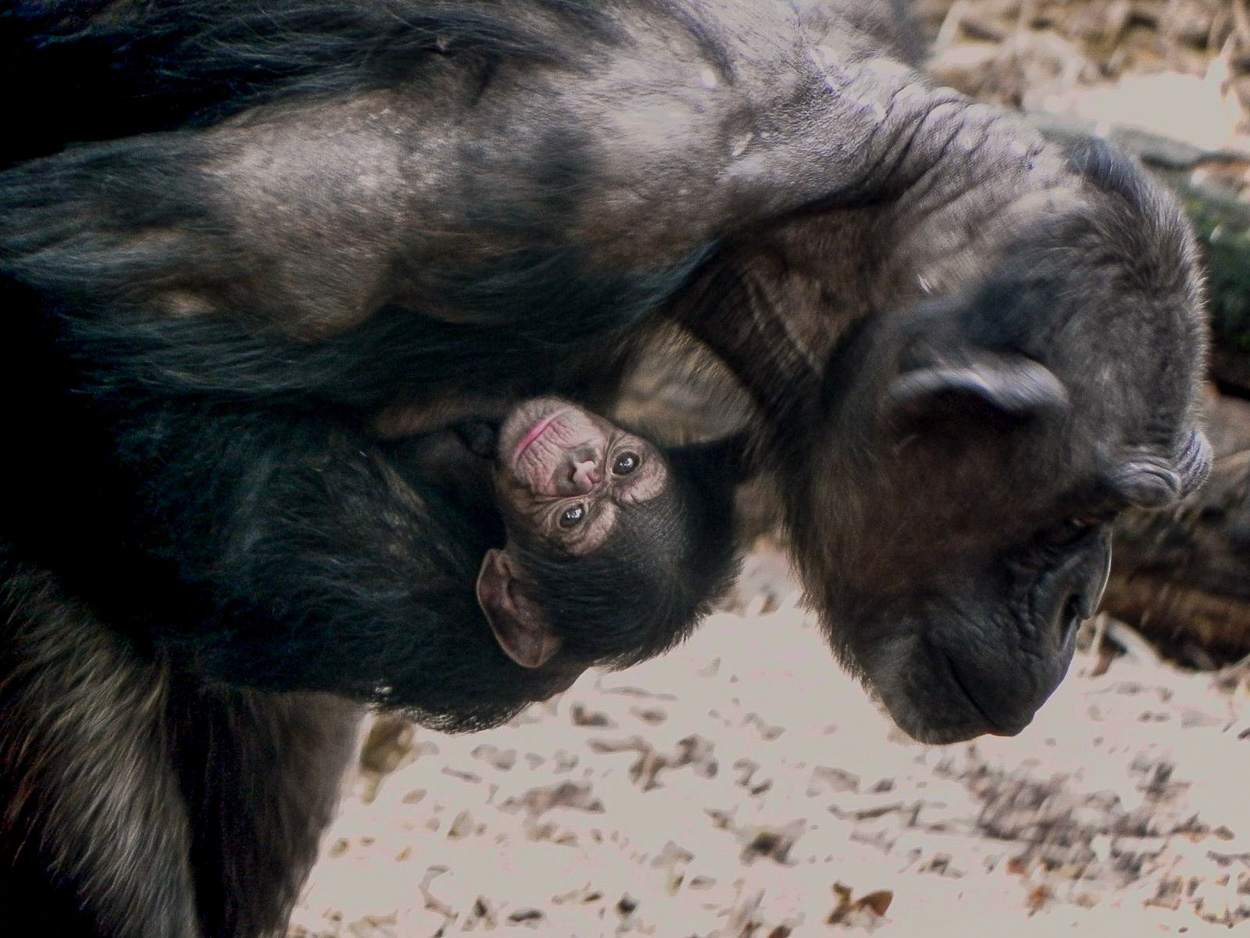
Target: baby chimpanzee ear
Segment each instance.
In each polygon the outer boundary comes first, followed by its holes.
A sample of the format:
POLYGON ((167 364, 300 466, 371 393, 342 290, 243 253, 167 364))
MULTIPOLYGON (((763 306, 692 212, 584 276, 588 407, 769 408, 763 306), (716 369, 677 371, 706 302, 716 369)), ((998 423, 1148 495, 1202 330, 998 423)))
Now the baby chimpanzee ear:
POLYGON ((540 609, 517 589, 518 580, 512 560, 505 550, 489 549, 484 557, 476 585, 476 597, 503 652, 517 664, 526 668, 539 668, 552 658, 561 648, 561 639, 552 631, 540 609))

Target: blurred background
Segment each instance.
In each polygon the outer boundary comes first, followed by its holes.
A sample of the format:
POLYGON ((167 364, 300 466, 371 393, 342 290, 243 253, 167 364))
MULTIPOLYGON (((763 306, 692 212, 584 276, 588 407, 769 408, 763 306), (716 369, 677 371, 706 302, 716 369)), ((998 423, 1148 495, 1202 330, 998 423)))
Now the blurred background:
MULTIPOLYGON (((669 656, 623 672, 587 674, 567 692, 493 732, 452 737, 382 717, 365 726, 361 759, 291 927, 291 935, 418 938, 496 931, 561 936, 633 935, 765 938, 881 931, 887 935, 1191 934, 1250 921, 1250 192, 1250 4, 1237 0, 914 0, 932 47, 930 69, 938 80, 976 97, 1022 110, 1050 136, 1108 136, 1137 155, 1179 193, 1195 224, 1208 265, 1212 326, 1208 426, 1218 459, 1208 487, 1173 512, 1124 518, 1117 531, 1114 569, 1101 614, 1085 626, 1069 677, 1022 736, 941 747, 920 746, 897 732, 853 679, 837 668, 789 575, 764 485, 742 494, 743 533, 754 546, 736 594, 688 643, 669 656)), ((629 378, 619 417, 645 422, 671 438, 716 435, 732 429, 746 412, 730 379, 695 349, 668 340, 644 356, 629 378)))

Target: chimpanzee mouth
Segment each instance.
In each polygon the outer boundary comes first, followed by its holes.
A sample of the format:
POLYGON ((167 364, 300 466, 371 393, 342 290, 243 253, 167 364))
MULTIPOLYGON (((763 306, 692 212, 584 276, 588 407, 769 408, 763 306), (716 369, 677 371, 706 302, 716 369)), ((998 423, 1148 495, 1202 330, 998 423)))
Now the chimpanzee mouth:
POLYGON ((522 454, 526 450, 543 435, 555 420, 567 412, 569 408, 565 407, 556 410, 536 422, 522 437, 513 453, 513 461, 519 460, 522 454))
POLYGON ((1032 719, 1021 722, 1005 723, 1001 720, 990 716, 960 676, 959 671, 949 653, 943 653, 943 658, 952 681, 967 702, 985 724, 987 728, 986 732, 998 736, 1016 736, 1028 726, 1032 719))

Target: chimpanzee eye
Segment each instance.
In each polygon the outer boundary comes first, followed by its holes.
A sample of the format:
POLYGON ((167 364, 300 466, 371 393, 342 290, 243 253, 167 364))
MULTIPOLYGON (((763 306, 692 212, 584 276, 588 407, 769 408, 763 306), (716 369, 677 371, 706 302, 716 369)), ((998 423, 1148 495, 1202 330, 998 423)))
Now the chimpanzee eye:
POLYGON ((560 516, 559 521, 559 526, 566 529, 574 527, 579 524, 585 519, 586 513, 585 505, 580 503, 566 509, 560 516))
POLYGON ((631 451, 626 451, 621 453, 617 456, 613 466, 613 472, 617 475, 627 475, 635 471, 640 464, 641 460, 637 454, 631 451))
POLYGON ((1061 547, 1074 544, 1083 538, 1102 523, 1103 519, 1095 516, 1078 516, 1067 519, 1048 532, 1047 540, 1052 546, 1061 547))

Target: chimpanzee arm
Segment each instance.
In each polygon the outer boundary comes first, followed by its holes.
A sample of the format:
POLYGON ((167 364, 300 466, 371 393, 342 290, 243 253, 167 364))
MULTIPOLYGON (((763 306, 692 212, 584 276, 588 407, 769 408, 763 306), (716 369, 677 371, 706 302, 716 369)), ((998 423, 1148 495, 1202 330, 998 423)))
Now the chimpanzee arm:
POLYGON ((374 649, 352 641, 362 622, 377 630, 411 625, 408 644, 416 644, 422 624, 422 599, 456 591, 456 573, 472 548, 443 529, 443 520, 419 494, 402 484, 370 443, 333 420, 272 411, 261 413, 190 404, 179 407, 167 404, 123 422, 119 434, 122 461, 145 472, 139 495, 139 539, 146 551, 172 565, 181 583, 200 592, 198 621, 176 622, 170 633, 191 629, 190 651, 212 671, 247 646, 231 673, 243 683, 298 690, 303 669, 339 671, 341 684, 355 696, 368 695, 381 680, 374 649))
POLYGON ((482 395, 467 391, 453 397, 438 398, 419 404, 394 404, 382 411, 374 422, 373 428, 381 439, 397 439, 449 429, 458 424, 481 422, 497 423, 505 416, 511 401, 502 395, 482 395))
MULTIPOLYGON (((674 4, 659 15, 649 4, 623 4, 593 15, 578 5, 430 4, 405 32, 396 17, 351 13, 352 34, 371 51, 362 61, 411 65, 384 78, 355 61, 315 56, 347 23, 319 23, 306 5, 270 4, 256 21, 230 2, 203 9, 192 33, 161 2, 109 15, 136 20, 114 36, 101 22, 75 28, 123 56, 112 64, 165 94, 165 74, 187 75, 192 99, 236 88, 231 117, 208 126, 75 148, 0 174, 0 264, 23 282, 109 316, 224 319, 308 340, 340 332, 390 307, 446 324, 503 326, 552 352, 621 328, 663 302, 720 240, 801 207, 874 203, 909 191, 948 150, 951 163, 976 152, 980 113, 952 92, 930 90, 915 72, 880 51, 880 24, 827 3, 747 3, 743 0, 692 13, 674 4), (143 59, 129 44, 164 42, 143 59)), ((439 336, 454 351, 465 343, 439 336)), ((985 169, 997 156, 971 161, 985 169)))

